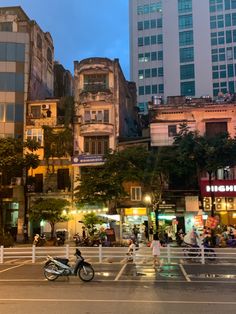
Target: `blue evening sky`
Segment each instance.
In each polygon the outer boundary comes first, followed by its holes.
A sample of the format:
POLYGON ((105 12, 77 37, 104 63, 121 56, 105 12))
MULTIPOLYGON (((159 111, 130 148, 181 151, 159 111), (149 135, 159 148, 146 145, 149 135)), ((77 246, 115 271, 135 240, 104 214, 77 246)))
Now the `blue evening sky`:
POLYGON ((73 61, 91 57, 107 57, 112 59, 118 58, 125 76, 129 81, 129 51, 128 0, 0 0, 0 6, 21 6, 31 20, 35 20, 44 32, 49 31, 52 36, 54 44, 55 60, 59 60, 64 67, 73 73, 73 61))

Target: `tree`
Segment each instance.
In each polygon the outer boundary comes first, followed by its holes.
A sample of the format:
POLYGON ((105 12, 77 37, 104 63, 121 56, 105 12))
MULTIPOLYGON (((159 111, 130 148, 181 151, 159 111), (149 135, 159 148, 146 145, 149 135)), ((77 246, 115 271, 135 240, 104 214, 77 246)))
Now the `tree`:
POLYGON ((64 210, 68 211, 67 210, 67 206, 69 206, 70 202, 64 199, 49 198, 43 199, 44 198, 40 198, 35 201, 35 202, 30 209, 30 220, 35 221, 39 221, 44 220, 48 222, 50 224, 51 228, 51 238, 53 238, 54 234, 55 225, 56 223, 65 221, 69 220, 69 216, 68 213, 64 214, 64 210))
POLYGON ((79 185, 75 192, 75 197, 80 204, 84 204, 88 203, 92 204, 97 203, 101 203, 105 205, 112 200, 113 203, 126 195, 122 182, 141 180, 143 178, 146 159, 149 153, 142 147, 134 147, 122 151, 108 152, 104 157, 104 165, 99 167, 88 167, 83 170, 81 178, 77 178, 80 184, 79 185))
POLYGON ((48 167, 49 169, 49 161, 51 157, 53 171, 54 173, 54 168, 53 159, 56 158, 60 159, 61 158, 67 156, 67 155, 72 156, 73 152, 73 136, 72 129, 68 127, 59 130, 51 127, 49 126, 43 126, 44 132, 44 155, 47 162, 48 167))
POLYGON ((87 213, 89 214, 85 214, 83 218, 83 222, 85 226, 88 230, 90 236, 93 236, 96 231, 97 231, 95 227, 96 224, 102 224, 103 222, 104 221, 100 218, 94 213, 87 213))
MULTIPOLYGON (((1 184, 1 194, 4 195, 5 186, 10 185, 12 177, 24 177, 23 172, 26 174, 28 169, 32 168, 36 168, 39 164, 39 156, 35 152, 39 146, 37 142, 33 140, 27 140, 26 142, 22 142, 20 139, 8 138, 0 138, 0 162, 1 184)), ((1 205, 0 226, 1 232, 4 233, 4 212, 3 208, 2 195, 1 197, 1 205)), ((24 186, 26 183, 25 179, 24 186)))
POLYGON ((110 210, 115 211, 118 201, 125 197, 127 193, 124 188, 124 183, 135 181, 140 183, 145 191, 152 194, 152 206, 156 213, 157 223, 158 221, 158 207, 161 199, 164 186, 164 182, 166 178, 166 172, 160 162, 158 152, 154 151, 149 151, 142 146, 136 146, 127 148, 121 151, 110 152, 104 156, 104 165, 101 167, 91 167, 83 169, 81 178, 78 178, 80 184, 79 185, 75 192, 75 197, 80 204, 91 204, 98 203, 109 206, 110 210))
MULTIPOLYGON (((181 169, 185 169, 191 171, 195 169, 196 175, 200 181, 201 176, 203 172, 207 172, 209 179, 209 184, 211 187, 213 177, 216 173, 218 169, 221 169, 227 167, 232 167, 236 165, 236 138, 231 138, 227 132, 216 134, 213 138, 205 135, 202 136, 197 132, 190 131, 187 125, 183 124, 180 129, 180 131, 175 138, 174 145, 176 145, 176 161, 178 165, 181 169)), ((214 216, 215 206, 214 194, 215 193, 211 192, 211 216, 214 216)))

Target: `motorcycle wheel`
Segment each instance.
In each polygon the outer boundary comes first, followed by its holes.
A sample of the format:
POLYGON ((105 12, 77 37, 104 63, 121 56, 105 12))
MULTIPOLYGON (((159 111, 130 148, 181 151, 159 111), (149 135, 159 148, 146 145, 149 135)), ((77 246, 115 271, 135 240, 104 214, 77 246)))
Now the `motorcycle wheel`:
POLYGON ((88 282, 92 280, 94 277, 94 270, 91 265, 83 265, 78 269, 77 273, 82 281, 88 282))
POLYGON ((53 273, 46 271, 48 270, 52 270, 57 271, 58 269, 58 268, 54 263, 50 263, 44 266, 44 275, 47 280, 52 281, 56 280, 59 276, 60 275, 52 274, 53 273))

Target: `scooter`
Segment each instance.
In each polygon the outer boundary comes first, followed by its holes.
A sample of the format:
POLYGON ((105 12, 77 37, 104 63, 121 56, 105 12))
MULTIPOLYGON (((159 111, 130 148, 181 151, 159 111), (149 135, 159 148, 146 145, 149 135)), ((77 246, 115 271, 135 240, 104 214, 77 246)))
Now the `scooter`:
POLYGON ((94 270, 91 264, 85 261, 81 254, 80 250, 78 249, 77 248, 74 255, 76 256, 76 261, 74 266, 70 266, 69 263, 69 259, 63 258, 54 258, 50 256, 47 257, 47 260, 44 266, 44 276, 45 276, 47 280, 52 281, 56 280, 59 276, 79 276, 81 280, 87 282, 91 281, 94 277, 94 270))
POLYGON ((46 236, 44 234, 41 236, 38 234, 37 234, 34 236, 33 245, 38 246, 44 246, 46 242, 46 236))

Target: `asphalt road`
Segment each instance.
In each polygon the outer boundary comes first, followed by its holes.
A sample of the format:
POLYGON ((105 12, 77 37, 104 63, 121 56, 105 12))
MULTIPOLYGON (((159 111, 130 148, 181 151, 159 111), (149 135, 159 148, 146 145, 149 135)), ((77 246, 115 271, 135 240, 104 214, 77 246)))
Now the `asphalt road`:
POLYGON ((148 313, 159 314, 163 313, 168 314, 185 314, 210 313, 219 314, 236 312, 236 265, 202 265, 198 264, 178 265, 164 265, 157 272, 151 265, 119 264, 110 263, 104 264, 94 264, 96 274, 94 280, 89 283, 83 283, 77 277, 61 278, 55 282, 47 282, 43 275, 42 264, 14 263, 0 265, 0 313, 9 314, 41 314, 45 313, 50 314, 86 314, 95 313, 111 314, 116 313, 129 314, 148 313))

